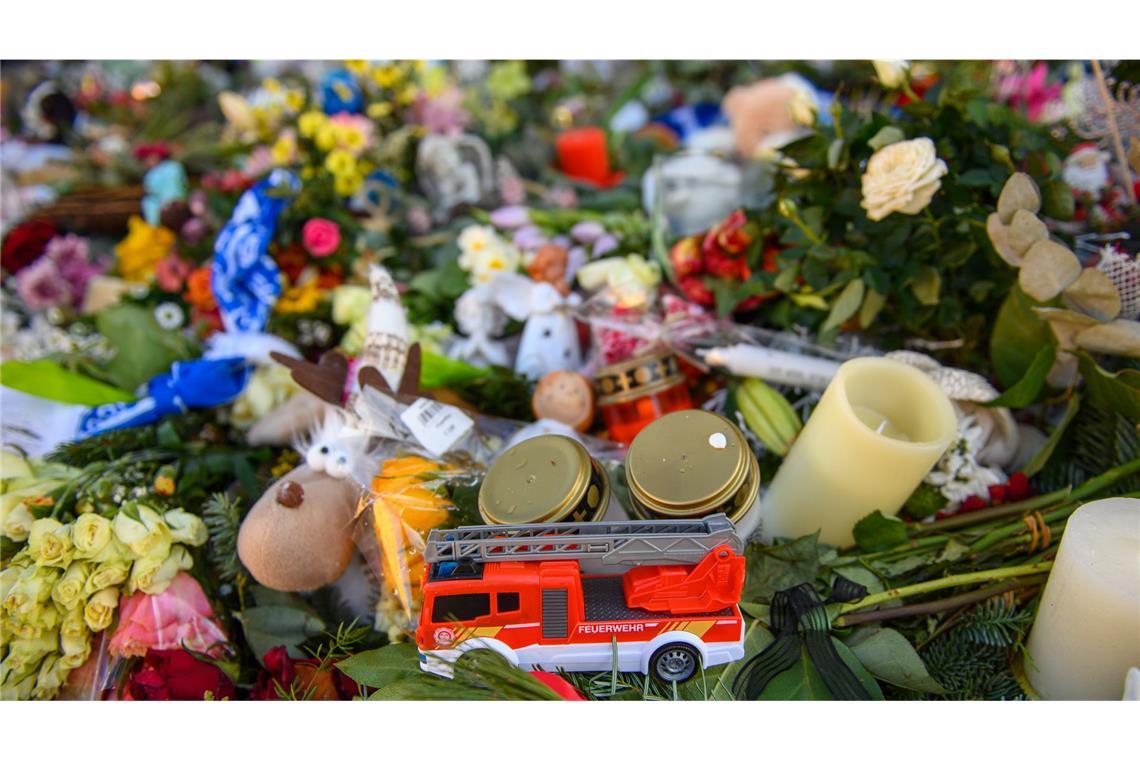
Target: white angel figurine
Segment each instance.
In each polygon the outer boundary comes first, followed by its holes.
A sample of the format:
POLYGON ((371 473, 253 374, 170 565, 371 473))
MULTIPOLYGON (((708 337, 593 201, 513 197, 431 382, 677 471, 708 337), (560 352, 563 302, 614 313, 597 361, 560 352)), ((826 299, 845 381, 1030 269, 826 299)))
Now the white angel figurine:
POLYGON ((533 380, 537 380, 548 373, 557 370, 577 371, 582 364, 577 327, 571 311, 582 302, 579 295, 573 293, 564 298, 555 287, 545 282, 538 282, 519 274, 504 272, 494 276, 488 285, 498 306, 510 317, 525 322, 515 363, 515 370, 533 380))
POLYGON ((506 350, 502 343, 493 339, 501 335, 507 321, 506 314, 496 305, 491 288, 485 284, 467 290, 457 301, 455 307, 455 316, 459 329, 467 336, 456 340, 447 353, 450 358, 464 361, 475 366, 486 366, 490 365, 509 366, 509 359, 506 350))

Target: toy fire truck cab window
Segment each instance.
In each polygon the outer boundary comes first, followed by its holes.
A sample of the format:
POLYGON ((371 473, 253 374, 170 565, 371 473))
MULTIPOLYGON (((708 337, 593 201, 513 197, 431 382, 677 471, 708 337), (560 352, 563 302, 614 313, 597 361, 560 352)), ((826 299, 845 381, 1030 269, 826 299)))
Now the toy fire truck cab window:
POLYGON ((469 621, 490 614, 491 609, 490 600, 490 594, 486 593, 478 594, 457 594, 436 596, 433 604, 432 615, 432 622, 439 623, 454 621, 469 621))
POLYGON ((497 613, 503 613, 514 612, 520 610, 520 596, 519 592, 501 592, 497 594, 497 613))

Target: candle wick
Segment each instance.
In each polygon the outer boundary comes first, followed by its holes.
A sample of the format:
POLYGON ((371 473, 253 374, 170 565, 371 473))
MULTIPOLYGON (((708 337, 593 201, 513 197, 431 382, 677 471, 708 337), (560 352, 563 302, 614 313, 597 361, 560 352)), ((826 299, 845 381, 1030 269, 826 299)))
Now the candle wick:
POLYGON ((884 419, 879 424, 875 432, 878 434, 882 434, 885 427, 888 421, 884 419))

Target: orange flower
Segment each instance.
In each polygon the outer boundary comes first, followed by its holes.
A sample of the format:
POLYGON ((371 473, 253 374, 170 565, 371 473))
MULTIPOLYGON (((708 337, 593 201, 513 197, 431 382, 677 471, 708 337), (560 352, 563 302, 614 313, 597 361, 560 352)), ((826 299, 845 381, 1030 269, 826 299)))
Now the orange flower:
POLYGON ((202 266, 191 272, 186 281, 186 287, 185 298, 186 302, 202 311, 210 311, 217 307, 210 284, 211 270, 209 266, 202 266))

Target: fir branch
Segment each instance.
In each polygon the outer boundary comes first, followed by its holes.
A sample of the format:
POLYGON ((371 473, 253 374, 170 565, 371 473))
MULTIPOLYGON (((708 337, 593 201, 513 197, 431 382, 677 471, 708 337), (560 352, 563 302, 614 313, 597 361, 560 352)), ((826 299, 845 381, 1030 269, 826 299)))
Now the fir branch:
POLYGON ((210 539, 208 553, 219 579, 223 582, 234 582, 246 573, 237 555, 237 536, 243 514, 238 497, 233 499, 224 493, 220 492, 213 494, 204 505, 202 516, 207 527, 210 539))

